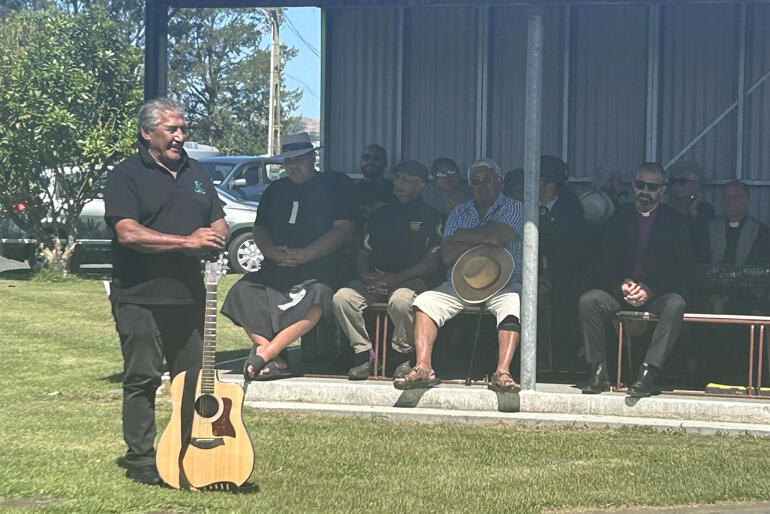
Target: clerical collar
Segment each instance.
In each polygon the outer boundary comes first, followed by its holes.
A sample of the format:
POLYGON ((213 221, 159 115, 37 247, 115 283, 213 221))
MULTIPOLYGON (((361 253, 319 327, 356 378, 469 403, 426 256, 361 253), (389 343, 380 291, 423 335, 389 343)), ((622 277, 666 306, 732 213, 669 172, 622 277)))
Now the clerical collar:
POLYGON ((547 207, 549 212, 553 209, 553 207, 559 198, 558 194, 555 198, 546 204, 545 203, 545 207, 547 207))
POLYGON ((657 204, 654 208, 646 212, 644 212, 637 210, 637 211, 640 215, 644 217, 648 217, 652 215, 652 214, 657 208, 657 204))
POLYGON ((740 227, 740 221, 729 221, 727 225, 731 228, 736 228, 740 227))

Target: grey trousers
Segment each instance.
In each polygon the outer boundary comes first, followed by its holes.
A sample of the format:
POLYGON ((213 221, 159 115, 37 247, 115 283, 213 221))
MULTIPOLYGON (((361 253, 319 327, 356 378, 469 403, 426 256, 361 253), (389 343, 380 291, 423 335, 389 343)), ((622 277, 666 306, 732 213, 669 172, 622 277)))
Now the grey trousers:
MULTIPOLYGON (((335 316, 343 331, 348 338, 355 353, 363 352, 372 349, 371 339, 366 329, 363 313, 367 306, 373 303, 385 301, 385 298, 376 298, 369 294, 361 280, 353 280, 345 287, 337 291, 333 298, 333 308, 335 316)), ((414 350, 414 337, 413 333, 414 315, 412 304, 418 293, 426 289, 425 283, 418 279, 414 279, 403 284, 391 293, 387 300, 388 305, 387 312, 394 326, 392 336, 392 348, 401 353, 408 353, 414 350)))
POLYGON ((581 296, 579 302, 579 321, 584 341, 588 363, 595 364, 606 360, 606 343, 605 339, 606 329, 616 312, 623 310, 638 310, 651 312, 659 317, 644 362, 661 369, 668 358, 681 332, 686 304, 682 296, 676 293, 670 293, 654 298, 641 307, 635 308, 602 290, 594 289, 588 291, 581 296))

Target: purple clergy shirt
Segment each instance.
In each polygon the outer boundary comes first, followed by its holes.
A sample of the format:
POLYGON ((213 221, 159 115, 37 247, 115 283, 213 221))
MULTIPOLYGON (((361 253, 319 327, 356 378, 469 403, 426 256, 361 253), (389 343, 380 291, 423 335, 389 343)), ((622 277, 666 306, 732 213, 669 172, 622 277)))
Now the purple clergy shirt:
POLYGON ((646 271, 643 265, 643 259, 648 247, 652 228, 657 212, 657 207, 651 211, 650 216, 644 216, 637 211, 638 232, 637 236, 635 265, 632 272, 631 277, 637 283, 643 280, 646 276, 646 271))

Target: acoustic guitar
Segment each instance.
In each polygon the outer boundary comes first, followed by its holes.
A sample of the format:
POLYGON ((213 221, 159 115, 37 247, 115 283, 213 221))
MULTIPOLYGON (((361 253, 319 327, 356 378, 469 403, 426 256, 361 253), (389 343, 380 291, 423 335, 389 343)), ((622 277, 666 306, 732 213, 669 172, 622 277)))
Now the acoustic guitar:
POLYGON ((206 291, 202 366, 196 380, 185 372, 179 374, 172 380, 171 393, 173 406, 171 419, 159 441, 156 454, 156 463, 159 474, 165 483, 176 489, 230 488, 242 486, 252 473, 254 461, 253 447, 242 420, 243 389, 240 385, 219 382, 214 368, 216 345, 217 288, 220 277, 226 274, 227 264, 222 254, 216 261, 204 261, 204 279, 206 291), (186 382, 189 391, 184 395, 186 382), (190 392, 194 385, 194 395, 190 392))

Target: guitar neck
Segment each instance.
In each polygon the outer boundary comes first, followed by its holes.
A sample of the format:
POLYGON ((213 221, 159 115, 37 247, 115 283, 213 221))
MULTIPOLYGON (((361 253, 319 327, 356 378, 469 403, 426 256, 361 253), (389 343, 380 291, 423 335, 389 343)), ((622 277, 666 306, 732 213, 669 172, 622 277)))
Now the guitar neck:
POLYGON ((217 312, 217 283, 205 283, 206 293, 203 342, 203 351, 201 381, 201 393, 214 393, 215 378, 216 334, 217 312))

